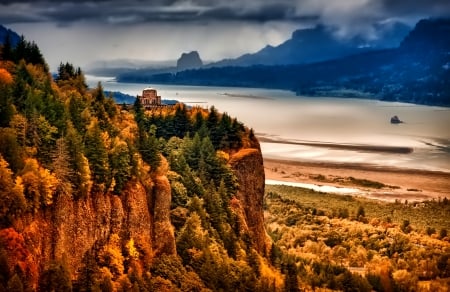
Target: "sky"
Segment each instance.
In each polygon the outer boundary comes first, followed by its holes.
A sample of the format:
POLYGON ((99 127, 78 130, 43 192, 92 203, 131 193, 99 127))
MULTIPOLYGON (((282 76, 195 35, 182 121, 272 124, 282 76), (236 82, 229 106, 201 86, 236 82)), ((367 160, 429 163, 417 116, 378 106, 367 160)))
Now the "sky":
POLYGON ((377 38, 374 28, 375 23, 401 21, 412 25, 421 18, 450 16, 450 0, 444 0, 100 0, 0 0, 0 24, 12 29, 37 43, 50 66, 51 70, 55 70, 60 62, 70 62, 77 66, 85 67, 99 60, 110 60, 123 59, 153 61, 176 60, 182 53, 197 50, 203 60, 212 61, 237 57, 245 53, 255 52, 268 45, 277 45, 289 39, 294 30, 323 24, 331 28, 337 37, 348 37, 359 35, 369 38, 377 38))

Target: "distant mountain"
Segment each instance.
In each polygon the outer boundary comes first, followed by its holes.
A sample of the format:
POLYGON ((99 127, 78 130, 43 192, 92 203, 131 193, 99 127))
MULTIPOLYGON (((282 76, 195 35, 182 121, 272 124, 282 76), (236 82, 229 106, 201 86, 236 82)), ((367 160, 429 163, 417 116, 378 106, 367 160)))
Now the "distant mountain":
POLYGON ((331 29, 322 25, 312 28, 296 30, 290 39, 278 46, 267 46, 261 50, 253 54, 246 54, 238 58, 225 60, 209 64, 207 67, 238 66, 299 64, 309 63, 329 60, 377 49, 397 47, 411 29, 409 26, 398 22, 379 24, 375 25, 376 37, 368 40, 359 36, 351 38, 337 38, 331 29))
POLYGON ((6 38, 9 34, 11 45, 14 46, 20 41, 20 36, 15 32, 1 25, 0 26, 0 44, 4 44, 6 40, 6 38))
POLYGON ((197 51, 192 51, 188 53, 182 53, 181 57, 177 60, 177 70, 180 71, 184 70, 191 69, 199 68, 203 66, 203 63, 197 51))
MULTIPOLYGON (((220 67, 179 72, 175 74, 158 74, 144 80, 144 82, 198 85, 231 86, 238 86, 286 89, 295 91, 298 95, 323 96, 361 97, 421 104, 450 106, 450 37, 450 19, 429 19, 420 21, 402 42, 398 48, 372 51, 333 60, 301 65, 265 66, 260 65, 247 67, 220 67)), ((126 78, 134 76, 122 76, 118 81, 131 81, 126 78)))
POLYGON ((435 53, 439 54, 445 52, 449 53, 450 43, 450 18, 443 19, 425 19, 418 22, 416 26, 404 39, 401 43, 400 48, 406 51, 411 51, 419 53, 435 53))
POLYGON ((156 74, 161 74, 174 73, 185 70, 198 68, 202 67, 203 63, 198 52, 194 51, 187 53, 183 53, 178 60, 160 61, 148 61, 128 59, 106 60, 101 60, 93 62, 87 66, 86 71, 89 74, 100 76, 112 76, 110 77, 125 75, 131 75, 136 76, 138 83, 141 80, 156 74))
POLYGON ((206 64, 201 59, 198 52, 183 53, 174 66, 175 61, 159 62, 145 62, 141 60, 118 60, 100 61, 90 64, 86 70, 90 74, 106 76, 134 76, 138 82, 156 74, 168 74, 191 69, 231 66, 250 66, 259 64, 268 65, 302 64, 333 59, 377 49, 397 47, 411 29, 408 25, 397 22, 389 22, 375 25, 376 37, 369 40, 362 37, 355 37, 348 39, 340 39, 335 36, 330 28, 319 26, 314 28, 300 29, 294 32, 289 40, 276 47, 268 46, 253 54, 246 54, 235 59, 227 59, 206 64))

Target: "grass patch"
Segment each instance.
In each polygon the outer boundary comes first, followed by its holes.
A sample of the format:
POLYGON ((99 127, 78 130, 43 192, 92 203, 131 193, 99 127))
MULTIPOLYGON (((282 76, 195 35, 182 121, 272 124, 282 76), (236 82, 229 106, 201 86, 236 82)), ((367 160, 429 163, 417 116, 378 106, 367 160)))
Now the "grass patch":
POLYGON ((441 202, 435 201, 427 201, 419 203, 409 203, 409 204, 385 202, 353 196, 317 192, 312 190, 289 186, 273 185, 266 185, 266 194, 271 192, 276 193, 284 200, 288 200, 305 208, 314 209, 323 211, 325 215, 332 216, 342 210, 348 209, 350 217, 355 216, 360 206, 364 208, 366 217, 370 220, 377 218, 384 221, 388 221, 400 225, 406 220, 418 230, 425 232, 427 227, 435 228, 437 230, 445 229, 450 230, 450 222, 449 218, 450 210, 450 202, 447 200, 441 202))

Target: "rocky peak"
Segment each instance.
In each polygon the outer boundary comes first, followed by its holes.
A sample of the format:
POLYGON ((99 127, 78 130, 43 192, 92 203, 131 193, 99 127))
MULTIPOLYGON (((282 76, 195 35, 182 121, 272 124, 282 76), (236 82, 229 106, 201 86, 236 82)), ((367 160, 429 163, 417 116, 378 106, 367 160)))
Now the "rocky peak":
POLYGON ((201 60, 198 52, 196 51, 192 51, 188 53, 183 53, 179 59, 177 61, 177 70, 180 71, 190 69, 198 68, 202 66, 203 64, 202 60, 201 60))

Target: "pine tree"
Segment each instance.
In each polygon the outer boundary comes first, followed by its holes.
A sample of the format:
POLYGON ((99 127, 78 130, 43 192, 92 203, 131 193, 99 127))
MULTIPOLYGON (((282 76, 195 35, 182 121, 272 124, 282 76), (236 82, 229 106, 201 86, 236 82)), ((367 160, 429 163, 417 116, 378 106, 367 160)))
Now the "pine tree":
POLYGON ((174 132, 175 136, 183 138, 184 137, 186 133, 190 131, 190 124, 186 108, 183 104, 178 104, 177 106, 176 104, 175 114, 173 118, 174 132))
POLYGON ((140 138, 139 149, 143 160, 151 166, 154 171, 160 164, 161 160, 159 149, 159 144, 157 139, 155 135, 156 127, 152 126, 148 134, 144 132, 140 138))
POLYGON ((107 149, 102 138, 102 132, 99 127, 95 120, 88 130, 86 134, 85 141, 85 153, 87 158, 89 162, 90 169, 92 174, 93 181, 97 191, 106 191, 109 186, 110 180, 109 166, 107 149))
POLYGON ((8 29, 3 42, 3 46, 1 52, 1 59, 7 61, 13 60, 13 47, 11 41, 11 33, 8 29))
POLYGON ((208 129, 210 134, 209 137, 214 147, 214 149, 219 149, 220 144, 221 140, 221 134, 218 127, 219 123, 219 115, 217 109, 213 106, 212 106, 209 113, 208 117, 206 121, 206 125, 208 129))
POLYGON ((123 141, 116 140, 110 156, 110 162, 112 175, 115 181, 114 191, 119 194, 125 184, 131 177, 131 159, 129 150, 127 144, 123 141))

